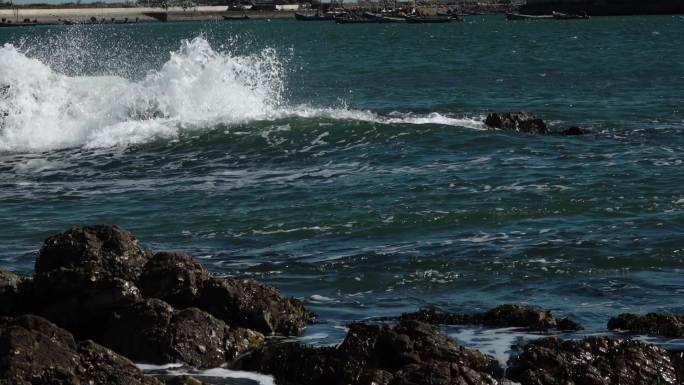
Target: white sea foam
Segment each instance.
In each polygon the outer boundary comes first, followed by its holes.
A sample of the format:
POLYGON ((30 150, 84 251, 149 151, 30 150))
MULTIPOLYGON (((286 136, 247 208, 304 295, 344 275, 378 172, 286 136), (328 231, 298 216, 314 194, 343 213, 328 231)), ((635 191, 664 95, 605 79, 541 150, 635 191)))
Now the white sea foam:
POLYGON ((0 48, 0 152, 29 152, 82 146, 92 148, 119 146, 144 143, 158 139, 174 139, 182 131, 216 126, 221 123, 230 126, 256 121, 267 121, 292 117, 373 122, 380 124, 435 124, 466 127, 477 129, 484 128, 481 119, 456 118, 436 113, 421 115, 406 113, 378 114, 373 112, 346 108, 321 108, 302 105, 296 106, 288 105, 284 99, 284 68, 274 49, 265 49, 253 55, 239 56, 215 51, 204 38, 199 37, 192 40, 183 41, 179 50, 171 53, 168 61, 158 70, 151 71, 141 80, 133 81, 117 76, 68 76, 54 70, 47 64, 29 56, 9 43, 0 48))
POLYGON ((222 378, 248 379, 256 382, 261 385, 274 385, 275 383, 274 379, 272 376, 260 374, 255 372, 239 371, 222 368, 216 368, 201 370, 193 370, 184 368, 183 364, 172 363, 174 364, 159 365, 141 364, 136 364, 137 367, 144 371, 148 371, 161 372, 168 375, 176 376, 187 375, 199 378, 205 377, 222 378))

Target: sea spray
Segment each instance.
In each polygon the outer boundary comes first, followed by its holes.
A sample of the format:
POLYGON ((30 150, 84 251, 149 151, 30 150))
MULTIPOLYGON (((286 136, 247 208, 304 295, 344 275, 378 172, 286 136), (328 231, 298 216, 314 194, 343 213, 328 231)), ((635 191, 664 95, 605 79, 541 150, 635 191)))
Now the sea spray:
POLYGON ((250 55, 237 56, 215 51, 203 36, 189 40, 183 40, 180 47, 159 70, 151 70, 142 80, 134 81, 121 76, 71 76, 58 72, 45 63, 29 56, 11 44, 7 44, 0 48, 0 84, 3 88, 0 100, 0 152, 30 152, 75 147, 110 147, 146 143, 154 140, 176 138, 184 130, 210 129, 219 125, 230 127, 256 121, 267 121, 292 117, 360 121, 384 124, 436 124, 482 128, 482 123, 477 119, 460 119, 436 113, 417 115, 409 113, 394 113, 384 117, 373 112, 341 108, 324 108, 307 105, 290 106, 285 99, 286 87, 284 66, 275 49, 267 48, 250 55))
POLYGON ((56 72, 39 60, 30 58, 8 43, 0 49, 0 82, 3 86, 3 96, 0 100, 0 110, 3 114, 0 150, 7 151, 45 150, 83 145, 95 147, 139 143, 158 137, 171 137, 177 135, 179 128, 206 127, 219 123, 230 124, 269 117, 281 102, 284 85, 281 66, 274 50, 267 49, 255 55, 236 57, 214 51, 205 39, 197 38, 190 41, 183 41, 180 50, 171 53, 170 59, 157 71, 152 71, 138 83, 118 76, 67 76, 56 72))

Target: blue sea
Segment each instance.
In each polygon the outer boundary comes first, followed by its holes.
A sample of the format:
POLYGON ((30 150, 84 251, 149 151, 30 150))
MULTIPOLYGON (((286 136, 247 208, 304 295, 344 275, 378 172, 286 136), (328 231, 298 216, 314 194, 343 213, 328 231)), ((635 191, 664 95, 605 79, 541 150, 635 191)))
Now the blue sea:
MULTIPOLYGON (((303 340, 320 345, 339 343, 348 322, 435 306, 455 312, 478 312, 505 303, 520 303, 548 309, 584 324, 585 334, 606 333, 607 319, 622 312, 684 312, 684 16, 610 17, 579 21, 508 22, 500 15, 467 18, 464 23, 425 25, 391 24, 337 25, 330 22, 305 23, 289 20, 2 28, 0 36, 0 268, 30 274, 43 239, 77 224, 114 223, 128 229, 153 250, 185 250, 214 273, 250 276, 280 288, 319 314, 319 323, 308 328, 303 340), (489 111, 531 111, 545 119, 553 131, 576 125, 593 133, 576 137, 532 135, 486 128, 483 122, 489 111)), ((481 330, 452 330, 460 341, 479 347, 510 337, 477 337, 481 330)))

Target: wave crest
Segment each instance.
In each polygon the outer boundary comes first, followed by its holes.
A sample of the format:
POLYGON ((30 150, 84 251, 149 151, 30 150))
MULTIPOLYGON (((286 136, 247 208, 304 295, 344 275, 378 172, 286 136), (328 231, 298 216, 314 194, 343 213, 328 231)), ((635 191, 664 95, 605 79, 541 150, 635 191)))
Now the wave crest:
POLYGON ((343 108, 319 108, 308 106, 288 106, 285 100, 285 75, 284 66, 274 49, 266 48, 255 54, 240 56, 215 51, 203 37, 184 41, 178 50, 170 53, 169 60, 158 70, 149 71, 140 81, 132 81, 120 76, 69 76, 58 72, 39 60, 28 56, 11 44, 0 47, 0 152, 27 152, 76 147, 96 148, 139 144, 158 139, 174 139, 183 130, 192 130, 222 125, 233 126, 255 121, 268 121, 293 117, 358 121, 382 124, 433 124, 482 128, 480 119, 460 119, 436 113, 421 115, 409 113, 396 113, 381 115, 373 112, 343 108))

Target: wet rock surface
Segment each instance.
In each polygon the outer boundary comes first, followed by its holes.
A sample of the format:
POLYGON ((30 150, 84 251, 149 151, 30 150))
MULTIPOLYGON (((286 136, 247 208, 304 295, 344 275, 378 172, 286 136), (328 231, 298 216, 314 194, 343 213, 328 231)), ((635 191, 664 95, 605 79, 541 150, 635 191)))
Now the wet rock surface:
POLYGON ((183 362, 195 367, 216 367, 235 358, 239 354, 247 350, 259 347, 263 342, 263 335, 257 332, 241 328, 230 328, 224 322, 197 308, 190 308, 176 310, 168 304, 158 299, 148 299, 114 313, 104 328, 104 344, 116 351, 136 361, 159 364, 183 362))
POLYGON ((279 290, 251 279, 232 277, 215 277, 205 283, 201 291, 198 306, 230 324, 252 328, 265 334, 298 335, 302 333, 305 326, 314 320, 314 314, 306 310, 300 301, 285 297, 279 290))
POLYGON ((35 275, 33 280, 27 281, 21 286, 19 295, 21 299, 20 310, 24 313, 28 313, 40 315, 75 334, 80 339, 88 339, 101 340, 102 324, 110 312, 134 304, 142 299, 138 288, 131 282, 114 277, 102 271, 89 268, 76 268, 70 269, 60 268, 44 273, 35 275))
POLYGON ((573 321, 566 318, 556 318, 550 311, 523 306, 515 304, 505 304, 482 313, 470 314, 462 314, 442 312, 435 309, 422 309, 416 312, 402 314, 400 318, 404 320, 417 320, 432 324, 455 325, 479 325, 489 327, 518 327, 534 331, 547 331, 551 330, 570 331, 575 331, 583 329, 580 325, 573 321))
POLYGON ((300 301, 285 296, 278 290, 250 279, 211 276, 203 267, 189 256, 181 253, 158 253, 146 264, 138 282, 144 296, 163 299, 176 307, 198 307, 231 325, 247 327, 266 334, 299 335, 307 324, 313 320, 314 316, 304 308, 300 301))
POLYGON ((16 274, 6 271, 0 270, 0 316, 10 314, 14 312, 17 305, 17 295, 22 278, 16 274))
POLYGON ((292 342, 269 345, 240 359, 237 364, 237 368, 260 371, 271 374, 282 384, 413 384, 497 384, 495 378, 502 375, 502 370, 494 359, 479 352, 460 347, 449 337, 434 326, 419 321, 407 320, 395 325, 352 324, 344 341, 336 348, 314 348, 292 342))
POLYGON ((140 274, 144 265, 150 257, 150 252, 144 249, 136 238, 129 232, 114 225, 94 225, 82 227, 75 227, 65 232, 49 237, 44 243, 38 254, 35 265, 35 274, 41 274, 61 268, 90 268, 90 270, 105 272, 113 276, 124 280, 135 281, 140 274))
POLYGON ((174 252, 158 252, 146 264, 138 281, 138 285, 146 298, 160 298, 177 307, 188 307, 198 303, 199 293, 205 281, 209 280, 210 274, 200 264, 187 254, 174 252))
POLYGON ((501 113, 496 112, 488 114, 484 122, 487 127, 504 130, 515 131, 524 133, 546 135, 553 134, 565 136, 575 136, 589 134, 591 130, 574 126, 558 131, 551 131, 547 126, 543 119, 529 112, 511 112, 501 113))
POLYGON ((127 359, 91 341, 76 342, 71 334, 42 318, 34 316, 23 316, 15 318, 0 318, 0 385, 17 385, 58 384, 62 385, 99 384, 126 385, 157 385, 161 384, 157 379, 145 376, 127 359))
POLYGON ((511 358, 507 374, 508 378, 524 385, 564 385, 568 384, 607 385, 629 385, 682 384, 683 379, 678 377, 670 356, 666 351, 660 348, 637 341, 625 340, 612 340, 605 337, 590 337, 576 341, 565 341, 551 337, 539 340, 517 347, 518 355, 511 358))
POLYGON ((538 134, 549 134, 550 132, 542 119, 528 112, 518 112, 496 113, 497 112, 488 114, 485 120, 485 124, 489 127, 506 130, 511 130, 525 133, 538 134))
POLYGON ((619 330, 628 332, 653 336, 660 336, 668 338, 680 338, 684 337, 684 317, 664 314, 650 313, 643 316, 625 313, 610 319, 607 326, 611 330, 619 330))

